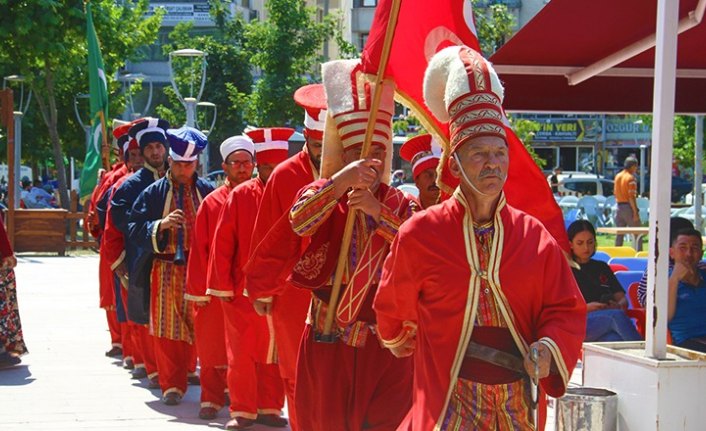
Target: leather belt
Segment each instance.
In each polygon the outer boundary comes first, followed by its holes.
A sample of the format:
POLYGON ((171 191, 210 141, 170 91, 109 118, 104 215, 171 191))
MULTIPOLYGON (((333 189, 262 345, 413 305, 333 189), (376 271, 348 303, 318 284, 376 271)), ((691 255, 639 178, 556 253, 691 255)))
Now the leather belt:
POLYGON ((477 343, 473 341, 469 341, 468 347, 465 353, 465 357, 484 361, 503 368, 525 375, 526 371, 524 365, 523 359, 520 358, 510 353, 477 343))
MULTIPOLYGON (((164 261, 172 262, 175 258, 175 254, 173 253, 156 253, 152 256, 156 259, 164 261)), ((184 252, 186 258, 188 259, 189 251, 188 253, 188 250, 184 252)))

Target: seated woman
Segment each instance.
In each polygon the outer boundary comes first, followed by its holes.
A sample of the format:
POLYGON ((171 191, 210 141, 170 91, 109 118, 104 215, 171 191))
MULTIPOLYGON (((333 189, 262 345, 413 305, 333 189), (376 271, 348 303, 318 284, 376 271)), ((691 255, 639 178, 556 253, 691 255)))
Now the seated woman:
POLYGON ((588 317, 585 342, 604 341, 633 341, 642 339, 630 318, 625 314, 624 310, 627 306, 627 300, 625 292, 608 265, 603 262, 591 259, 596 250, 596 240, 595 229, 589 221, 583 220, 577 220, 568 227, 568 236, 574 260, 580 268, 572 268, 577 283, 587 304, 588 317))

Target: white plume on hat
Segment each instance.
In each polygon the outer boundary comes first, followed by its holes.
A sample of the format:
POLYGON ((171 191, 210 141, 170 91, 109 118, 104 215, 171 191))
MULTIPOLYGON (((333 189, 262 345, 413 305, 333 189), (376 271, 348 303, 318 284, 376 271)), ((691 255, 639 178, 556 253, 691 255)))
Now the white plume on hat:
MULTIPOLYGON (((451 103, 460 97, 471 92, 468 71, 459 54, 461 50, 467 48, 463 46, 451 46, 440 51, 431 58, 426 70, 424 80, 424 97, 426 105, 439 121, 446 122, 450 120, 448 108, 451 103)), ((504 89, 497 74, 490 63, 486 59, 482 58, 490 75, 491 85, 491 91, 497 96, 502 104, 504 96, 504 89)))
POLYGON ((220 146, 220 151, 223 161, 225 162, 227 157, 232 153, 239 150, 243 150, 248 152, 253 157, 255 152, 253 141, 247 136, 243 135, 238 135, 227 138, 220 146))

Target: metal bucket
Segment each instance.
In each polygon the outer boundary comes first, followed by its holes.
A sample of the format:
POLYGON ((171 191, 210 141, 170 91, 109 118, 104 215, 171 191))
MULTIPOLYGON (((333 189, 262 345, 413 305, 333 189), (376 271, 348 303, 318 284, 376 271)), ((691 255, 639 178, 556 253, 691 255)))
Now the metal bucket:
POLYGON ((564 396, 556 400, 555 425, 556 431, 617 431, 617 394, 605 389, 581 387, 579 388, 568 388, 564 396))

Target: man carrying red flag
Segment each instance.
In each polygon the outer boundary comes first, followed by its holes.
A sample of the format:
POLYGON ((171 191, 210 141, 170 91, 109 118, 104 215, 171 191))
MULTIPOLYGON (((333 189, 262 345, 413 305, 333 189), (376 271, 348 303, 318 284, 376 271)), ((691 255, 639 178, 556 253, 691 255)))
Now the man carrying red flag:
POLYGON ((436 183, 437 175, 437 169, 441 152, 441 148, 437 141, 429 134, 423 134, 414 137, 405 142, 400 149, 400 156, 412 165, 413 176, 415 184, 419 191, 419 199, 421 206, 425 209, 437 203, 439 199, 439 188, 436 183))
POLYGON ((539 382, 543 391, 556 398, 563 394, 580 351, 585 332, 585 304, 561 248, 537 219, 507 204, 503 191, 510 158, 502 109, 503 88, 492 67, 479 53, 466 46, 445 48, 431 60, 425 79, 425 102, 440 121, 450 121, 451 141, 450 172, 462 181, 451 198, 414 217, 400 229, 384 267, 381 284, 374 302, 380 336, 384 344, 398 357, 414 356, 414 397, 412 409, 401 429, 419 430, 494 429, 501 430, 536 429, 531 412, 534 397, 529 382, 539 382))
POLYGON ((225 402, 226 376, 228 365, 225 342, 223 311, 219 301, 213 301, 207 290, 207 277, 209 250, 214 242, 217 221, 226 200, 235 187, 251 178, 254 166, 253 160, 254 148, 252 141, 244 136, 234 136, 225 140, 219 148, 223 159, 222 167, 226 176, 225 183, 207 196, 199 206, 194 227, 194 236, 188 262, 185 298, 195 303, 194 322, 194 333, 196 348, 200 364, 201 406, 198 416, 202 419, 214 419, 225 402))
POLYGON ((392 146, 391 118, 394 111, 393 88, 388 81, 378 90, 361 69, 359 60, 340 60, 323 64, 322 71, 329 106, 324 143, 321 179, 304 188, 290 212, 291 228, 300 236, 311 237, 311 243, 293 270, 290 279, 296 286, 313 290, 312 303, 299 350, 296 380, 295 404, 298 426, 307 431, 374 429, 391 430, 396 428, 408 410, 411 396, 411 361, 397 360, 376 340, 375 318, 371 305, 377 286, 380 268, 400 224, 409 217, 415 207, 401 191, 389 186, 392 146), (334 339, 332 343, 319 342, 328 308, 335 268, 339 257, 348 211, 355 211, 351 248, 343 251, 345 262, 341 298, 335 309, 334 339), (368 121, 375 122, 368 159, 360 159, 368 121), (376 118, 370 119, 372 95, 377 90, 383 92, 376 118))
POLYGON ((276 427, 287 426, 287 420, 281 417, 284 404, 284 394, 276 358, 271 316, 258 316, 244 292, 243 269, 250 255, 252 233, 266 183, 274 168, 286 159, 288 154, 288 141, 295 130, 286 128, 260 128, 246 133, 253 140, 257 162, 258 176, 239 185, 228 197, 223 207, 216 226, 214 243, 210 253, 207 294, 221 298, 225 323, 225 331, 228 360, 228 372, 227 379, 231 402, 230 409, 231 420, 226 424, 226 429, 243 429, 258 423, 276 427))
POLYGON ((297 288, 286 282, 286 278, 308 243, 292 232, 288 218, 289 211, 299 191, 305 186, 318 178, 321 160, 324 123, 327 114, 324 90, 322 84, 312 84, 299 88, 294 95, 294 101, 305 109, 304 127, 305 145, 301 151, 277 166, 268 179, 258 213, 251 243, 253 250, 245 270, 246 291, 259 314, 271 314, 273 322, 279 367, 287 399, 290 426, 293 431, 297 431, 294 391, 297 355, 311 297, 310 292, 297 288))

